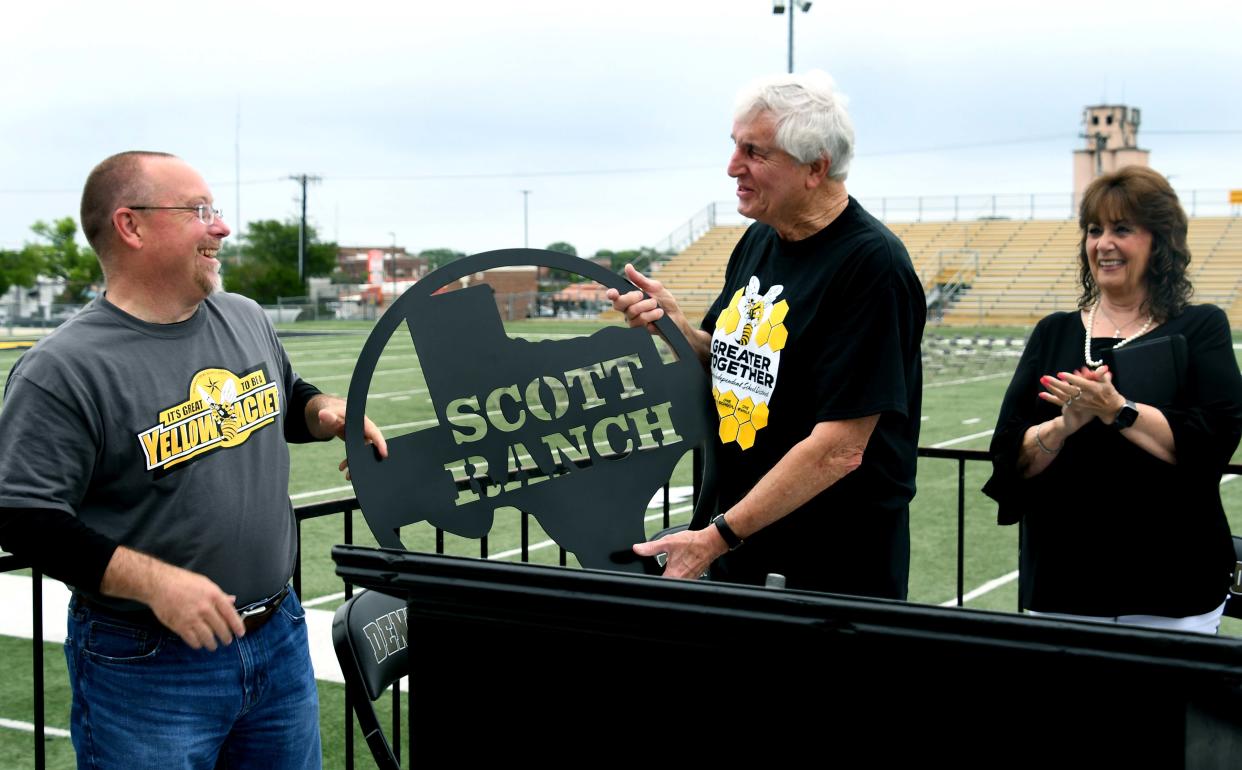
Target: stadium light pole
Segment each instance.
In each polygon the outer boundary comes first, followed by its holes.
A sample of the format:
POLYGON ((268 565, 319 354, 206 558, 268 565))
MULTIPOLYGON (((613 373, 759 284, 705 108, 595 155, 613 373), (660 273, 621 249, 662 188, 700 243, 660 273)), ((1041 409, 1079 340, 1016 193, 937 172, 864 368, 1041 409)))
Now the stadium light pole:
POLYGON ((521 192, 523 196, 524 237, 524 248, 529 248, 528 210, 528 197, 531 191, 527 189, 523 189, 521 192))
POLYGON ((392 299, 390 303, 396 300, 397 295, 396 256, 397 249, 395 233, 390 231, 388 234, 390 235, 392 242, 390 253, 390 267, 392 278, 392 299))
MULTIPOLYGON (((794 70, 794 23, 795 9, 791 6, 788 10, 788 73, 792 74, 794 70)), ((773 0, 773 13, 779 15, 787 12, 787 0, 773 0)), ((809 11, 812 4, 811 0, 792 0, 792 4, 805 13, 809 11)))

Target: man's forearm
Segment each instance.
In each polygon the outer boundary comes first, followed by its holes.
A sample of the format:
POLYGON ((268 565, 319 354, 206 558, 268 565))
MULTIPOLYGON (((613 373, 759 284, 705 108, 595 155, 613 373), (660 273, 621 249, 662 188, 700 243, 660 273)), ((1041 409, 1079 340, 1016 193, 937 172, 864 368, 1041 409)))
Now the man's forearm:
POLYGON ((100 582, 99 589, 101 594, 117 598, 128 599, 151 605, 161 583, 161 574, 171 566, 152 557, 124 546, 117 546, 100 582))
POLYGON ((86 526, 76 517, 57 509, 3 508, 0 512, 0 548, 30 560, 33 565, 49 576, 83 590, 96 591, 118 543, 86 526))
POLYGON ((236 597, 225 593, 208 577, 167 563, 132 549, 121 546, 116 549, 101 582, 101 591, 104 595, 134 600, 148 605, 158 620, 193 648, 215 650, 218 643, 229 644, 235 636, 245 635, 244 625, 234 606, 236 597))
POLYGON ((726 512, 726 520, 735 533, 743 539, 747 538, 797 509, 858 467, 879 415, 847 420, 818 423, 810 435, 791 448, 774 467, 766 473, 744 498, 726 512))

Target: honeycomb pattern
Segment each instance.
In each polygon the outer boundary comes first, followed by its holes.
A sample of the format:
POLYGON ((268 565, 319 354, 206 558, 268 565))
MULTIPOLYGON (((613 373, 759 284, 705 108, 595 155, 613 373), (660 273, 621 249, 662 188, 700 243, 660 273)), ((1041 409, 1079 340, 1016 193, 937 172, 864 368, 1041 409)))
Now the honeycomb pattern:
POLYGON ((751 416, 751 422, 754 426, 756 430, 764 428, 768 423, 768 409, 765 402, 760 402, 753 410, 751 416))
POLYGON ((756 406, 750 396, 739 402, 732 390, 721 394, 713 387, 713 393, 720 418, 719 437, 722 443, 726 444, 736 442, 743 450, 748 449, 754 445, 757 431, 767 425, 768 413, 766 403, 761 402, 756 406))
POLYGON ((784 299, 774 305, 768 317, 755 332, 754 341, 759 346, 767 345, 773 352, 782 350, 788 339, 788 331, 783 322, 788 311, 788 304, 784 299))
POLYGON ((740 288, 734 294, 725 310, 722 312, 717 321, 717 325, 721 328, 728 334, 733 334, 737 329, 741 319, 741 314, 737 311, 737 306, 743 293, 744 289, 740 288))

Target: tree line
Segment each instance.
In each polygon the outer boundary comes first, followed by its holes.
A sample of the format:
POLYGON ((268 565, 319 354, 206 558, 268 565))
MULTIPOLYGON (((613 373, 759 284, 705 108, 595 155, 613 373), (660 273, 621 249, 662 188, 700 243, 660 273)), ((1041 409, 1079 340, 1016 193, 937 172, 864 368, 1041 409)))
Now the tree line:
MULTIPOLYGON (((78 225, 71 216, 49 222, 37 221, 29 228, 36 238, 15 250, 0 249, 0 297, 14 287, 33 288, 40 278, 62 279, 64 288, 57 301, 68 304, 81 304, 92 298, 103 286, 102 274, 94 250, 77 242, 78 225)), ((227 241, 220 253, 224 289, 250 297, 261 304, 275 304, 279 297, 305 296, 307 287, 298 277, 299 222, 292 219, 287 221, 267 220, 251 222, 240 241, 227 241)), ((315 228, 308 224, 303 265, 304 274, 309 277, 331 276, 337 283, 347 281, 337 268, 338 245, 334 242, 321 240, 315 228)), ((607 259, 610 270, 620 272, 626 263, 634 264, 639 270, 647 270, 652 262, 665 256, 653 248, 644 247, 622 251, 598 250, 592 259, 607 259)), ((418 252, 433 270, 467 255, 463 252, 447 248, 434 248, 418 252)), ((547 246, 547 250, 578 256, 576 248, 567 242, 557 241, 547 246)), ((553 281, 564 283, 581 280, 580 276, 563 271, 553 271, 553 281)))

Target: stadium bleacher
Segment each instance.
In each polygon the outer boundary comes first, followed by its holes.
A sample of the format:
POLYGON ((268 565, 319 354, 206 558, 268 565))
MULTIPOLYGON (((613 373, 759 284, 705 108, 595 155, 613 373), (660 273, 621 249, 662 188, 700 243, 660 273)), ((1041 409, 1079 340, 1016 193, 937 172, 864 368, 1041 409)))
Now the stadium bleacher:
MULTIPOLYGON (((1074 308, 1079 292, 1076 255, 1079 235, 1075 219, 1047 220, 982 219, 975 221, 897 222, 888 225, 906 245, 929 298, 937 299, 932 318, 946 326, 1029 326, 1054 310, 1074 308)), ((1242 326, 1242 217, 1193 217, 1187 236, 1192 257, 1190 276, 1195 288, 1194 302, 1215 304, 1226 310, 1234 329, 1242 326)), ((699 319, 719 292, 729 254, 747 226, 725 225, 712 228, 681 253, 664 263, 655 276, 674 293, 688 318, 699 319)))

